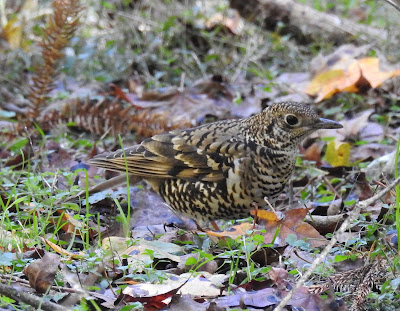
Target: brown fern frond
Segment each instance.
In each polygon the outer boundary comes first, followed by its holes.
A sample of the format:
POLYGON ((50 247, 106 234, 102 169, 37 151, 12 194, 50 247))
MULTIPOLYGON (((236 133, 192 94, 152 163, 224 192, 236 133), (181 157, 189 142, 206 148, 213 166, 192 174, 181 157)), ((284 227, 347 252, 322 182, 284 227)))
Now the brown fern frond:
POLYGON ((363 310, 363 305, 367 296, 375 284, 377 284, 389 276, 390 263, 386 259, 376 258, 373 262, 357 269, 352 270, 339 273, 329 276, 327 281, 321 284, 313 285, 308 287, 309 293, 318 294, 325 292, 330 288, 333 288, 342 292, 349 292, 353 298, 352 301, 352 305, 350 310, 355 311, 363 310))
POLYGON ((136 113, 132 115, 130 119, 131 121, 130 131, 134 131, 140 140, 150 137, 154 135, 163 133, 174 129, 191 127, 193 126, 190 122, 186 120, 174 121, 166 110, 150 110, 146 109, 146 110, 137 111, 136 113))
POLYGON ((165 110, 149 109, 138 110, 133 105, 124 105, 121 100, 115 98, 112 102, 106 97, 99 100, 87 100, 76 99, 66 102, 62 105, 57 102, 57 108, 49 107, 43 111, 38 119, 39 126, 46 132, 50 131, 56 126, 63 124, 69 124, 76 128, 101 136, 108 133, 114 136, 128 133, 135 132, 140 140, 154 135, 174 129, 191 126, 188 122, 181 121, 176 123, 172 121, 165 110))
POLYGON ((79 4, 79 0, 53 0, 54 14, 49 18, 48 25, 44 32, 43 40, 38 44, 41 45, 43 62, 41 66, 35 69, 35 74, 32 80, 32 85, 30 89, 29 98, 31 102, 31 109, 28 115, 30 118, 35 119, 39 116, 41 110, 47 103, 49 92, 54 88, 53 83, 56 73, 58 61, 64 57, 62 50, 67 46, 77 28, 79 23, 79 19, 78 14, 84 9, 79 4))
POLYGON ((385 259, 378 259, 372 263, 370 268, 359 285, 354 293, 354 297, 352 305, 350 311, 359 311, 363 310, 363 306, 365 302, 367 296, 375 284, 376 284, 388 278, 389 270, 390 266, 389 262, 385 259))

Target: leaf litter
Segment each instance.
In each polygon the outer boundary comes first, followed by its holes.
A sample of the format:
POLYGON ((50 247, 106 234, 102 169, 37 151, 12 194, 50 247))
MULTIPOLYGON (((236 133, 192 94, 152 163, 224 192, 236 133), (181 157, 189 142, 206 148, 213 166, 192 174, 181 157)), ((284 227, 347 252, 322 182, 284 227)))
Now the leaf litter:
MULTIPOLYGON (((2 240, 0 257, 2 269, 9 274, 18 259, 8 254, 39 250, 45 246, 54 251, 28 265, 28 260, 21 262, 31 288, 44 293, 50 288, 50 297, 56 302, 57 296, 52 288, 55 280, 64 278, 66 285, 60 291, 81 290, 108 309, 128 303, 139 302, 146 311, 167 308, 179 310, 180 305, 185 304, 206 310, 236 308, 265 308, 277 305, 327 241, 326 234, 334 232, 338 222, 336 218, 328 225, 319 218, 346 217, 356 203, 367 198, 386 185, 393 174, 396 128, 378 118, 399 109, 396 104, 390 105, 369 91, 383 92, 395 98, 395 89, 379 87, 400 73, 397 66, 387 64, 383 56, 366 58, 371 46, 347 46, 339 47, 329 55, 316 57, 311 63, 311 72, 284 72, 269 79, 241 77, 230 82, 222 74, 190 82, 189 86, 158 88, 149 87, 135 77, 112 83, 79 84, 76 80, 60 84, 52 91, 53 103, 42 110, 36 121, 40 128, 49 136, 44 146, 35 138, 21 146, 15 123, 27 110, 12 96, 1 118, 7 120, 5 134, 8 143, 0 146, 6 171, 0 184, 1 198, 7 217, 27 228, 38 216, 51 215, 40 233, 44 238, 36 245, 26 238, 22 244, 9 240, 17 235, 19 227, 1 228, 2 240), (132 193, 129 203, 125 187, 89 199, 89 207, 84 201, 50 209, 52 202, 20 205, 14 189, 27 189, 38 192, 44 188, 33 185, 57 185, 59 190, 66 191, 78 186, 86 187, 86 175, 90 184, 95 184, 103 172, 86 165, 85 161, 96 153, 118 147, 115 137, 119 133, 129 136, 124 145, 161 132, 227 118, 248 116, 258 111, 267 103, 287 99, 314 101, 327 113, 336 109, 343 92, 354 92, 368 100, 368 104, 345 108, 337 115, 344 128, 315 135, 303 144, 293 179, 293 187, 280 197, 276 205, 277 211, 254 211, 259 221, 241 220, 237 224, 222 222, 223 231, 206 231, 188 230, 184 223, 171 214, 145 185, 129 189, 132 193), (115 219, 118 210, 126 212, 129 206, 141 212, 132 214, 130 238, 115 235, 108 219, 115 219), (15 172, 23 169, 27 163, 41 166, 39 171, 57 174, 55 178, 46 176, 39 180, 26 173, 16 177, 15 172), (96 146, 90 145, 82 132, 102 139, 96 146), (55 94, 73 91, 77 95, 61 101, 55 94), (72 181, 67 173, 86 168, 75 175, 72 181), (56 135, 57 131, 71 135, 71 139, 56 135), (31 146, 35 151, 36 159, 30 159, 31 146), (333 139, 321 140, 322 135, 333 139), (83 247, 89 241, 91 248, 83 247), (338 100, 332 104, 328 98, 338 100), (211 236, 219 238, 213 243, 211 236), (85 275, 87 281, 80 284, 85 275), (280 211, 295 206, 299 207, 280 211)), ((300 288, 288 303, 289 307, 307 310, 327 310, 344 308, 343 301, 332 295, 335 291, 345 299, 344 286, 352 290, 358 304, 363 305, 367 293, 376 285, 386 280, 381 273, 390 269, 387 261, 378 256, 383 252, 393 259, 392 248, 376 244, 372 237, 385 231, 377 227, 390 228, 387 213, 395 197, 390 193, 382 201, 362 211, 364 218, 345 235, 324 264, 331 270, 337 255, 354 261, 365 253, 370 257, 361 266, 331 275, 322 267, 316 277, 328 282, 311 281, 314 285, 300 288), (318 295, 327 291, 327 298, 318 295), (356 278, 361 272, 365 278, 356 278)), ((233 37, 242 35, 238 14, 222 18, 218 12, 205 22, 205 29, 217 29, 222 26, 233 37)), ((5 38, 14 49, 23 42, 11 40, 11 33, 23 31, 10 21, 5 38)), ((45 192, 44 197, 53 197, 54 192, 45 192)), ((396 239, 391 233, 390 242, 396 239)))

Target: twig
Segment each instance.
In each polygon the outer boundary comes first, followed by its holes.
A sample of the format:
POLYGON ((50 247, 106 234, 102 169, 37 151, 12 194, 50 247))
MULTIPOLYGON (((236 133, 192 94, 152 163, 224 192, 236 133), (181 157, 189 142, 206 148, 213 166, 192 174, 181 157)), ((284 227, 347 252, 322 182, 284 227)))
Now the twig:
MULTIPOLYGON (((0 275, 0 279, 5 281, 3 282, 8 282, 11 280, 21 285, 22 286, 26 286, 27 288, 31 288, 28 280, 26 280, 16 276, 4 275, 0 275)), ((51 288, 53 290, 63 292, 70 293, 87 294, 87 292, 82 290, 68 287, 58 286, 52 285, 51 288)))
POLYGON ((3 284, 0 284, 0 294, 1 294, 13 299, 18 302, 22 302, 34 307, 36 309, 41 309, 47 311, 68 311, 69 309, 62 306, 58 304, 45 300, 44 297, 39 297, 34 295, 30 293, 15 289, 11 286, 3 284))
POLYGON ((287 304, 292 297, 295 292, 305 283, 314 271, 319 264, 325 259, 329 252, 336 243, 339 236, 343 234, 348 228, 351 223, 358 218, 361 209, 367 207, 383 197, 387 193, 392 189, 398 184, 400 183, 400 176, 392 183, 386 188, 372 197, 357 204, 349 215, 350 216, 346 219, 321 253, 314 261, 310 267, 304 274, 296 283, 293 288, 282 300, 279 304, 273 311, 281 311, 287 304))
POLYGON ((391 5, 397 10, 400 12, 400 6, 398 4, 391 0, 383 0, 386 2, 391 5))

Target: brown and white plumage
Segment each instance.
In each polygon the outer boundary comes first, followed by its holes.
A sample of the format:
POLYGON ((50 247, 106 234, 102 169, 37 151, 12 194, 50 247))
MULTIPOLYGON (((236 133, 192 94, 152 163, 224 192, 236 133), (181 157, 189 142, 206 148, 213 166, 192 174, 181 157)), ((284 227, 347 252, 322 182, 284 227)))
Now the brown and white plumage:
POLYGON ((89 163, 106 169, 123 172, 127 170, 130 175, 144 179, 159 193, 172 209, 198 220, 229 219, 247 217, 251 208, 251 203, 255 202, 261 207, 265 206, 264 196, 272 203, 283 190, 294 168, 298 145, 304 137, 318 129, 343 127, 335 121, 320 118, 310 106, 293 102, 287 102, 272 105, 260 113, 246 119, 220 121, 185 130, 176 130, 165 134, 157 135, 145 140, 141 144, 112 153, 99 155, 90 160, 89 163))

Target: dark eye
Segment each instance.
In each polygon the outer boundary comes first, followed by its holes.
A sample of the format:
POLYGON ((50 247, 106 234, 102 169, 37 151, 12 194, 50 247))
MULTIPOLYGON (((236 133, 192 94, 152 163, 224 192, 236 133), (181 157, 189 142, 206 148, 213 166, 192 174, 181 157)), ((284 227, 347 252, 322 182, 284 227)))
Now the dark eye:
POLYGON ((296 125, 296 123, 297 125, 299 121, 297 117, 293 115, 287 115, 286 118, 287 125, 288 124, 292 126, 296 125))

